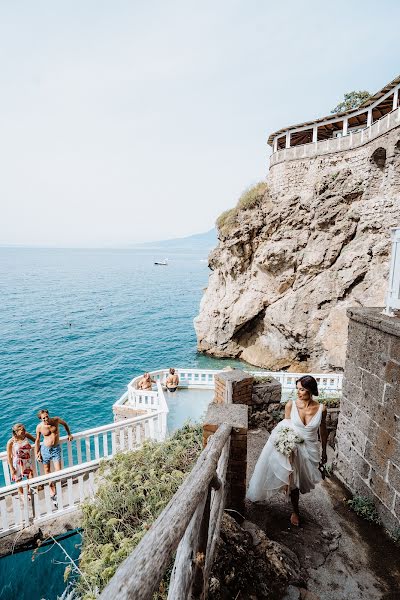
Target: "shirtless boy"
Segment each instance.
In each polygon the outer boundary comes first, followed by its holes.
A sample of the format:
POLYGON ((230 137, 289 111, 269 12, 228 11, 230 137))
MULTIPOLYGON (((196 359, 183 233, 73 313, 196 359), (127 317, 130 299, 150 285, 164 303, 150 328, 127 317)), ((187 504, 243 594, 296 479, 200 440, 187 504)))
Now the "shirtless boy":
MULTIPOLYGON (((67 433, 69 442, 73 439, 68 424, 59 417, 50 417, 47 409, 43 409, 36 413, 41 422, 36 429, 35 451, 37 460, 43 463, 45 474, 50 473, 50 461, 53 461, 55 471, 61 470, 61 448, 59 442, 59 424, 63 425, 67 433), (43 442, 40 443, 41 436, 43 436, 43 442)), ((52 500, 56 504, 56 492, 53 482, 50 486, 52 500)))
POLYGON ((139 381, 138 384, 138 389, 143 390, 152 390, 152 384, 156 382, 155 381, 151 379, 150 373, 146 372, 139 381))

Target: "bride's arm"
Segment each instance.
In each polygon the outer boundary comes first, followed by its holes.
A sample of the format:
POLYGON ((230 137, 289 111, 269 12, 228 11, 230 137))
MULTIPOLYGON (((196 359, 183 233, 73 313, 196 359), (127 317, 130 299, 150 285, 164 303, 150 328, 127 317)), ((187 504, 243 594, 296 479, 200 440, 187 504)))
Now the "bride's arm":
POLYGON ((285 419, 290 419, 292 405, 292 401, 288 401, 285 406, 285 419))

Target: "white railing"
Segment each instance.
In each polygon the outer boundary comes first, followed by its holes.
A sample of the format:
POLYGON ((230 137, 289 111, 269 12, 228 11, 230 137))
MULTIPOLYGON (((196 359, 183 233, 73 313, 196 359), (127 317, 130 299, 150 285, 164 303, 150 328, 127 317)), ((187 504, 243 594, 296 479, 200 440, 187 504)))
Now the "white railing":
MULTIPOLYGON (((156 381, 157 390, 145 391, 136 389, 137 384, 141 376, 134 378, 128 385, 128 391, 113 406, 125 405, 136 409, 151 410, 157 410, 168 409, 163 392, 162 383, 166 378, 168 374, 168 369, 160 370, 150 372, 151 378, 156 381), (161 405, 161 394, 163 400, 161 405)), ((224 370, 200 369, 191 368, 189 369, 180 368, 175 370, 179 377, 179 388, 183 388, 194 389, 199 388, 214 389, 214 376, 224 370)), ((273 377, 279 380, 282 385, 283 391, 290 391, 296 387, 296 379, 300 378, 305 373, 290 373, 283 371, 279 372, 269 371, 249 371, 253 376, 273 377)), ((328 374, 313 374, 321 388, 327 391, 335 390, 340 392, 342 383, 342 374, 334 373, 328 374)))
POLYGON ((166 416, 161 412, 148 415, 140 416, 74 434, 74 439, 71 443, 65 438, 61 438, 63 454, 67 459, 62 470, 48 475, 39 475, 31 479, 11 484, 5 452, 1 453, 4 476, 8 484, 0 490, 0 537, 30 525, 68 513, 76 509, 83 500, 94 492, 94 474, 102 458, 110 458, 118 452, 139 449, 147 439, 161 441, 166 431, 166 416), (55 486, 57 497, 57 506, 52 501, 50 483, 55 486), (22 488, 22 494, 19 493, 18 488, 22 488))
POLYGON ((367 127, 356 133, 351 132, 345 136, 341 137, 318 141, 279 150, 272 154, 270 158, 270 165, 271 167, 281 162, 312 157, 318 155, 343 151, 359 147, 387 132, 400 124, 400 107, 394 110, 377 120, 371 126, 367 127))
POLYGON ((36 524, 76 510, 81 502, 94 493, 94 472, 98 467, 98 461, 87 462, 47 475, 43 475, 11 485, 5 487, 0 490, 0 537, 18 531, 35 523, 36 524), (51 497, 52 492, 50 484, 54 486, 57 496, 57 506, 53 502, 51 497), (17 488, 23 488, 20 494, 17 488))
MULTIPOLYGON (((286 392, 294 390, 296 387, 296 380, 297 380, 306 374, 303 373, 273 372, 260 371, 258 372, 252 372, 252 375, 256 377, 273 377, 281 383, 282 387, 282 391, 286 392)), ((316 379, 320 391, 328 392, 331 391, 340 392, 342 388, 343 375, 338 373, 333 373, 329 374, 311 374, 316 379)))

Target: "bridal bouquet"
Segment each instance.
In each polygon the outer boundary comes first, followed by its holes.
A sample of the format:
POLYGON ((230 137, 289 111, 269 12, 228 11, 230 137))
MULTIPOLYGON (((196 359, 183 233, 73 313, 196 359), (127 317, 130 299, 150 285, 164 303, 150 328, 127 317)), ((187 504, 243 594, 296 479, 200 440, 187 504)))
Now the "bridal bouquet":
POLYGON ((294 450, 296 449, 296 445, 304 442, 304 439, 299 436, 292 428, 288 427, 284 427, 280 429, 274 442, 274 445, 277 450, 289 458, 294 450))

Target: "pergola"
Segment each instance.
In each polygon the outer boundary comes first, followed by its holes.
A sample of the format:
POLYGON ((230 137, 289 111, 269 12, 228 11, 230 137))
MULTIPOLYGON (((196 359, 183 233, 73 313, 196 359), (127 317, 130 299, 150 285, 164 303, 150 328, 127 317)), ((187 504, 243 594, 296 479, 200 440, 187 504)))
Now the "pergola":
POLYGON ((283 149, 316 142, 346 135, 368 127, 390 112, 397 109, 399 104, 400 75, 363 103, 359 108, 346 111, 325 117, 280 129, 269 136, 267 143, 273 147, 273 152, 283 149))

